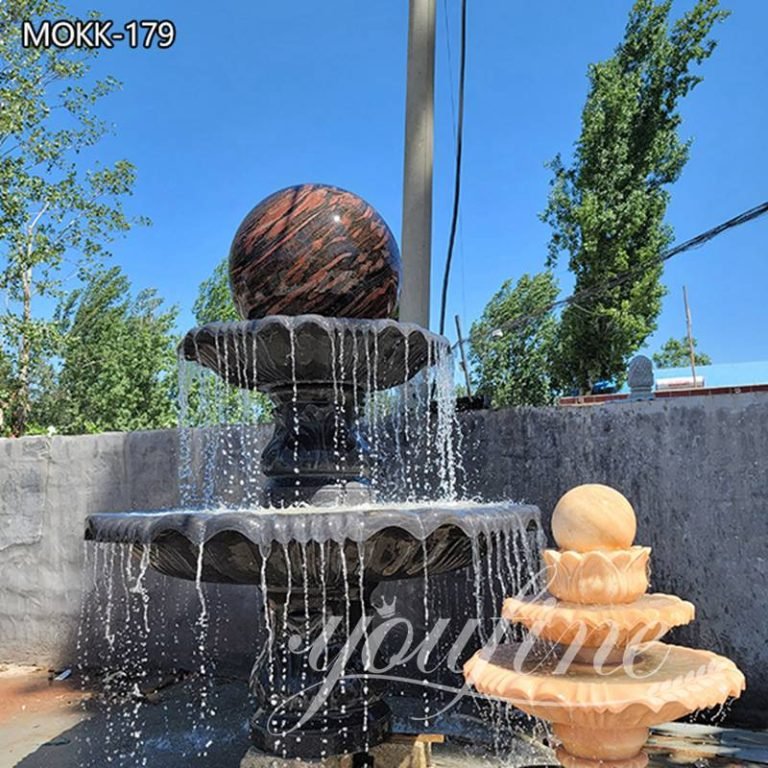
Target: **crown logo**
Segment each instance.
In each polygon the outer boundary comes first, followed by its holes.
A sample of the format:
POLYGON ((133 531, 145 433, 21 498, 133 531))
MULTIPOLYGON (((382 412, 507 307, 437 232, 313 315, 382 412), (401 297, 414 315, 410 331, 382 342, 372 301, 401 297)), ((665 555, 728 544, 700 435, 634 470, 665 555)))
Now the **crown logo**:
POLYGON ((383 619, 388 619, 393 617, 396 612, 397 596, 393 596, 391 603, 388 603, 382 595, 379 605, 373 604, 373 606, 377 614, 383 619))

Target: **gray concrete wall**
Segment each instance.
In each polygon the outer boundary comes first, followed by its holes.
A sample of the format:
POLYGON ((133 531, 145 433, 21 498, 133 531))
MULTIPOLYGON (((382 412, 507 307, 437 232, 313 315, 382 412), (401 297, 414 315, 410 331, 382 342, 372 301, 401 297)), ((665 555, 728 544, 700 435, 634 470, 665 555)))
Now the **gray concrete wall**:
MULTIPOLYGON (((96 573, 84 569, 87 544, 83 540, 85 517, 98 512, 165 509, 179 505, 179 431, 166 430, 130 433, 0 439, 0 662, 36 663, 58 667, 74 663, 79 638, 90 660, 99 660, 107 651, 107 635, 116 630, 117 642, 132 639, 125 606, 117 589, 109 616, 103 601, 83 600, 83 594, 107 580, 107 570, 119 570, 125 562, 118 557, 100 558, 96 573), (87 622, 87 637, 77 638, 82 611, 87 622)), ((199 614, 199 598, 193 585, 148 572, 145 583, 151 593, 162 594, 162 600, 153 602, 163 609, 152 616, 151 658, 188 667, 195 662, 195 622, 199 614)), ((231 659, 240 665, 251 658, 260 634, 258 594, 248 588, 204 586, 210 611, 226 615, 234 604, 239 625, 231 630, 226 622, 207 638, 208 643, 231 649, 231 659)), ((228 463, 227 483, 218 478, 217 497, 231 500, 239 486, 237 470, 228 463)), ((209 437, 203 429, 194 434, 191 447, 193 465, 203 464, 209 437)), ((262 445, 271 429, 257 429, 256 440, 262 445)), ((219 434, 218 448, 232 440, 219 434)), ((203 494, 197 486, 191 492, 197 498, 203 494)))
MULTIPOLYGON (((768 396, 758 394, 692 398, 563 409, 517 409, 467 414, 463 419, 468 491, 489 500, 506 498, 537 503, 547 519, 560 495, 575 484, 602 481, 625 493, 639 513, 638 542, 653 546, 653 589, 678 594, 697 604, 697 622, 669 638, 676 642, 710 648, 732 657, 747 674, 749 691, 733 712, 741 719, 768 724, 768 396)), ((83 521, 91 512, 164 509, 178 504, 179 433, 171 430, 128 434, 0 440, 0 660, 59 665, 73 660, 84 580, 83 521)), ((199 600, 194 585, 149 575, 147 588, 162 595, 160 616, 153 618, 153 654, 169 663, 194 661, 199 600)), ((211 587, 204 590, 213 616, 230 617, 205 638, 210 650, 237 664, 251 658, 260 640, 259 599, 255 589, 211 587)), ((86 619, 96 655, 104 651, 106 618, 100 605, 90 600, 86 619)), ((215 489, 226 496, 236 492, 241 474, 255 471, 243 465, 229 475, 229 487, 215 489)), ((191 451, 195 466, 203 459, 206 435, 197 433, 191 451)), ((249 446, 263 445, 268 429, 248 436, 249 446)))
POLYGON ((768 395, 752 394, 671 399, 586 407, 538 409, 528 408, 481 412, 465 417, 467 453, 473 457, 468 479, 469 490, 490 499, 505 498, 536 503, 542 510, 548 535, 550 514, 560 496, 574 485, 590 482, 605 483, 623 492, 634 506, 638 517, 637 542, 652 547, 652 590, 676 594, 696 604, 696 622, 669 635, 670 642, 712 649, 733 659, 747 675, 748 691, 732 710, 738 718, 768 726, 768 395))
POLYGON ((175 478, 176 436, 173 431, 152 433, 106 434, 90 437, 41 437, 0 440, 0 644, 2 661, 32 661, 58 664, 69 651, 79 617, 84 553, 83 522, 86 515, 100 510, 113 511, 143 507, 158 508, 173 504, 178 492, 175 478))

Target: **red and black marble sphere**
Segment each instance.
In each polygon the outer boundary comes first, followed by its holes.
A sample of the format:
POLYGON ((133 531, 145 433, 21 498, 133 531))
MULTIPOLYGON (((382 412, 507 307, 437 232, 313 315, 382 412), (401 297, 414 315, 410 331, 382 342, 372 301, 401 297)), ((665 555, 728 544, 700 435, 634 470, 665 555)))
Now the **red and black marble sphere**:
POLYGON ((243 220, 233 240, 229 258, 230 278, 234 301, 243 319, 256 319, 271 315, 317 314, 332 317, 363 318, 390 318, 396 316, 399 296, 400 256, 395 239, 384 220, 371 205, 356 195, 332 186, 317 184, 305 184, 284 189, 263 200, 243 220))

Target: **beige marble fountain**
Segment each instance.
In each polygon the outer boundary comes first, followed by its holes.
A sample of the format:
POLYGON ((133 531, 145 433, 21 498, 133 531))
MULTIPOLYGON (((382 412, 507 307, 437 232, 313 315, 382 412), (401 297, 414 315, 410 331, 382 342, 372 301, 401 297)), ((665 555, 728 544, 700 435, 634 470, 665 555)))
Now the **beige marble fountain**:
POLYGON ((563 765, 589 767, 595 761, 635 768, 648 763, 643 750, 651 726, 676 719, 697 710, 715 706, 740 695, 745 686, 744 677, 732 661, 712 653, 658 642, 673 627, 689 623, 694 617, 694 606, 672 595, 648 594, 650 547, 633 546, 636 529, 635 513, 625 497, 605 485, 582 485, 565 493, 552 514, 552 532, 559 549, 542 552, 549 592, 532 597, 509 597, 503 605, 503 616, 511 622, 523 624, 530 632, 527 643, 482 649, 463 668, 467 681, 483 694, 506 700, 528 714, 553 722, 555 737, 561 742, 557 755, 563 765))

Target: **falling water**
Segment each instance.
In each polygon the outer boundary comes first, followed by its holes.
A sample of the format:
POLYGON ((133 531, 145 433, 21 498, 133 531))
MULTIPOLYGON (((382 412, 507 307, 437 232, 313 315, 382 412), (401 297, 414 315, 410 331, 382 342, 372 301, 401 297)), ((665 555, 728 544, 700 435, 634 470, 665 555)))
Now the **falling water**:
POLYGON ((260 548, 261 560, 260 578, 261 577, 260 587, 263 600, 263 618, 266 626, 267 634, 267 643, 266 641, 268 677, 270 690, 274 690, 275 678, 274 644, 275 636, 275 631, 272 625, 272 613, 269 605, 267 575, 267 563, 269 554, 271 550, 271 545, 267 544, 266 546, 262 544, 260 548))
POLYGON ((203 734, 203 740, 202 755, 205 756, 212 742, 210 738, 211 726, 205 721, 215 713, 209 702, 212 681, 209 675, 207 652, 207 639, 210 620, 208 604, 203 585, 203 576, 205 545, 202 539, 198 544, 197 549, 195 581, 195 588, 199 603, 199 613, 196 625, 196 646, 198 657, 198 670, 202 683, 196 730, 200 730, 203 734))
POLYGON ((361 657, 362 663, 362 680, 363 712, 362 717, 364 737, 364 751, 368 753, 370 746, 370 740, 368 726, 370 699, 369 681, 367 671, 371 663, 368 627, 368 619, 366 615, 365 596, 365 548, 363 543, 359 543, 357 547, 358 557, 358 588, 360 593, 361 609, 361 623, 363 628, 362 649, 361 657))
MULTIPOLYGON (((289 607, 293 598, 303 600, 305 635, 310 633, 309 579, 318 567, 323 607, 320 625, 328 664, 328 574, 339 573, 344 596, 343 629, 348 637, 354 628, 350 611, 354 594, 366 595, 366 542, 387 526, 387 512, 396 514, 396 524, 420 542, 422 570, 404 590, 419 595, 424 629, 447 617, 457 625, 474 617, 478 631, 467 645, 475 648, 488 638, 482 617, 497 616, 503 598, 522 589, 537 558, 541 534, 535 519, 498 504, 491 515, 479 505, 460 500, 461 433, 454 406, 453 363, 448 350, 430 340, 426 345, 427 368, 411 377, 412 332, 403 326, 403 383, 386 392, 379 391, 379 381, 392 363, 385 356, 385 345, 379 329, 360 327, 347 331, 327 320, 332 404, 334 465, 338 472, 346 470, 347 450, 341 439, 346 410, 351 410, 350 430, 358 435, 357 456, 377 495, 377 504, 342 510, 314 509, 305 506, 279 513, 254 508, 263 491, 258 459, 264 441, 262 396, 255 390, 265 369, 258 335, 240 327, 234 335, 214 335, 215 366, 223 375, 223 381, 205 368, 179 360, 179 483, 182 506, 202 511, 188 514, 185 533, 196 545, 194 584, 200 610, 195 626, 197 672, 203 684, 192 723, 200 732, 199 753, 204 756, 212 743, 213 695, 209 629, 221 619, 213 614, 203 583, 206 561, 207 526, 213 538, 219 520, 232 511, 246 512, 237 530, 259 548, 258 579, 267 639, 263 657, 271 690, 275 692, 279 673, 283 694, 287 694, 289 607), (467 575, 434 576, 430 571, 429 535, 447 519, 463 528, 471 549, 467 575), (288 582, 278 626, 269 602, 267 560, 282 551, 288 582), (301 587, 293 583, 294 566, 299 568, 301 587), (299 543, 295 561, 289 543, 299 543), (238 385, 240 393, 233 393, 228 382, 238 385)), ((94 597, 104 607, 103 638, 108 658, 123 659, 134 681, 146 678, 156 590, 150 590, 145 580, 152 561, 151 539, 145 539, 148 515, 115 518, 112 541, 141 542, 132 554, 129 548, 97 543, 87 561, 99 586, 94 597)), ((300 435, 297 325, 289 319, 273 319, 287 331, 293 457, 299 498, 300 435)), ((135 696, 135 703, 122 710, 124 723, 111 726, 110 734, 125 730, 135 738, 131 752, 116 741, 104 750, 109 764, 125 753, 138 760, 141 696, 135 696)), ((368 674, 368 620, 378 620, 363 603, 363 727, 367 745, 371 681, 368 674)), ((423 712, 420 728, 431 728, 438 706, 430 691, 431 678, 415 677, 423 712)), ((425 662, 448 655, 454 640, 449 631, 426 653, 425 662)), ((508 709, 495 708, 490 717, 493 727, 509 730, 516 724, 508 709)), ((196 332, 189 337, 197 359, 204 359, 196 332)), ((83 615, 82 635, 97 626, 83 615)), ((343 643, 344 667, 351 650, 343 643)), ((307 667, 302 666, 302 681, 307 680, 307 667)))
MULTIPOLYGON (((429 631, 430 625, 430 609, 432 597, 430 590, 429 565, 429 554, 427 546, 427 534, 424 530, 421 540, 421 549, 423 564, 423 597, 424 619, 424 625, 429 631)), ((424 726, 428 731, 430 723, 430 699, 428 687, 429 680, 425 677, 422 682, 424 683, 423 697, 424 701, 424 726)), ((424 668, 428 667, 429 654, 428 650, 424 659, 424 668)))
MULTIPOLYGON (((453 361, 448 350, 431 342, 426 345, 427 369, 410 377, 411 340, 408 331, 403 333, 404 384, 385 392, 376 391, 384 362, 379 329, 358 328, 344 332, 328 321, 329 379, 335 424, 333 449, 338 469, 345 471, 346 454, 340 443, 342 412, 348 407, 352 413, 351 425, 370 447, 367 456, 359 442, 357 455, 381 500, 397 501, 453 500, 459 498, 457 468, 462 456, 456 449, 461 437, 454 408, 453 361)), ((235 395, 230 385, 206 368, 188 362, 181 351, 179 360, 180 482, 182 504, 195 507, 252 505, 260 496, 262 476, 252 470, 258 466, 260 443, 257 428, 264 419, 263 398, 254 388, 260 383, 258 334, 247 335, 238 328, 228 342, 222 333, 213 336, 212 351, 223 377, 242 389, 235 395)), ((288 381, 293 390, 291 414, 295 438, 299 429, 297 363, 297 326, 285 318, 275 318, 274 323, 285 325, 289 342, 288 381)), ((196 357, 203 357, 196 332, 190 335, 190 344, 196 357)), ((298 441, 293 442, 298 470, 298 441)))

